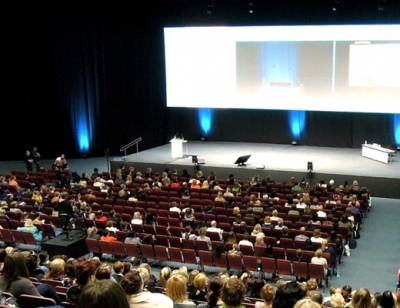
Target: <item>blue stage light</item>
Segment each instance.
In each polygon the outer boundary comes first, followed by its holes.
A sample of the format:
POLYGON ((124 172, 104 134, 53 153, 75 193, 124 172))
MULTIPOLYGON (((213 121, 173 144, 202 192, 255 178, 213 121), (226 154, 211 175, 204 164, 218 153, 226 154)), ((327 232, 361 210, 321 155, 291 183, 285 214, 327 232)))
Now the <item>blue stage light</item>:
POLYGON ((298 140, 300 139, 305 127, 306 119, 306 113, 305 111, 297 110, 291 110, 293 111, 289 111, 289 123, 291 132, 293 139, 298 140))
POLYGON ((393 129, 394 139, 397 146, 399 146, 400 144, 400 114, 393 114, 393 129))
POLYGON ((207 108, 200 108, 202 109, 198 109, 198 118, 201 129, 204 136, 208 136, 211 132, 212 128, 213 116, 213 109, 207 108))

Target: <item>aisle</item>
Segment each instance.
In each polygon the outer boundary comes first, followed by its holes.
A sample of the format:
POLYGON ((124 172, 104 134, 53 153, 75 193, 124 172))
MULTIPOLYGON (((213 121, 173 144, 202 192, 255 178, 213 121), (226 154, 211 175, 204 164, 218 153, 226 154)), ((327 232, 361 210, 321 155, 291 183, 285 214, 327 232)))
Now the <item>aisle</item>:
POLYGON ((340 278, 335 277, 331 280, 330 285, 341 287, 347 284, 353 287, 353 290, 361 287, 365 287, 369 289, 371 293, 377 292, 382 292, 386 290, 395 290, 396 279, 397 271, 400 266, 398 257, 400 254, 400 240, 398 236, 399 232, 400 200, 395 199, 377 198, 372 198, 372 204, 373 208, 364 220, 361 232, 361 238, 357 240, 357 248, 351 250, 351 257, 343 257, 340 278))

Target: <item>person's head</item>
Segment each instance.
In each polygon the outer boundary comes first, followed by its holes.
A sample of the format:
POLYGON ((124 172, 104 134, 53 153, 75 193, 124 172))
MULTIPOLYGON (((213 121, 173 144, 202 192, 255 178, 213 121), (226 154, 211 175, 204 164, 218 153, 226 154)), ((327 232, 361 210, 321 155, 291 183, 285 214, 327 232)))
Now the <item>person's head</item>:
POLYGON ((111 266, 107 264, 102 264, 101 266, 97 268, 95 275, 96 279, 99 280, 106 279, 110 279, 111 277, 111 266))
POLYGON ((232 231, 231 230, 228 234, 226 242, 231 243, 235 243, 237 242, 235 233, 232 231))
MULTIPOLYGON (((319 308, 322 306, 318 304, 318 303, 311 299, 312 298, 306 297, 308 298, 304 298, 297 301, 293 307, 294 308, 319 308)), ((291 305, 290 307, 292 307, 291 305)))
POLYGON ((315 229, 313 233, 314 238, 319 238, 321 234, 320 229, 315 229))
POLYGON ((90 282, 94 280, 95 277, 96 267, 95 263, 89 260, 84 260, 79 263, 76 268, 76 282, 80 287, 84 287, 86 285, 90 282))
POLYGON ((44 277, 47 279, 55 279, 64 276, 65 272, 65 262, 63 259, 59 258, 58 258, 51 261, 49 268, 44 277))
POLYGON ((354 308, 368 308, 371 306, 371 302, 372 302, 370 293, 368 289, 364 288, 359 288, 361 289, 356 290, 352 297, 350 306, 351 305, 354 308))
POLYGON ((278 215, 278 211, 277 210, 273 210, 272 212, 272 216, 275 217, 279 216, 278 215))
POLYGON ((205 236, 207 232, 207 228, 205 227, 203 227, 199 229, 199 236, 205 236))
POLYGON ((171 273, 172 272, 170 267, 164 267, 160 272, 159 279, 163 288, 166 288, 167 282, 170 277, 171 273))
POLYGON ((263 300, 267 303, 272 303, 273 299, 275 295, 275 292, 273 286, 269 284, 265 284, 262 288, 260 292, 260 294, 263 300))
POLYGON ((392 308, 396 306, 397 304, 397 299, 393 293, 391 291, 387 290, 382 293, 379 305, 383 308, 392 308))
POLYGON ((282 308, 293 307, 296 303, 296 302, 304 297, 306 293, 300 286, 296 281, 291 281, 280 286, 276 291, 275 296, 273 302, 273 307, 276 308, 282 308))
POLYGON ((26 260, 24 256, 21 252, 13 252, 6 255, 4 261, 4 265, 2 270, 2 274, 8 283, 9 282, 23 278, 29 278, 29 272, 26 264, 26 260))
POLYGON ((141 214, 139 213, 141 212, 134 212, 134 217, 132 218, 141 220, 142 218, 141 214))
POLYGON ((207 275, 203 272, 202 272, 195 276, 195 277, 193 281, 193 286, 199 290, 205 291, 208 281, 207 275))
POLYGON ((345 301, 343 297, 340 293, 335 293, 331 295, 331 307, 334 308, 344 308, 345 304, 345 301))
POLYGON ((222 301, 224 302, 226 306, 230 307, 231 306, 233 307, 241 305, 246 295, 246 287, 242 281, 241 279, 234 277, 228 280, 224 285, 222 289, 221 296, 222 301))
POLYGON ((110 307, 117 308, 130 308, 127 298, 123 290, 120 285, 110 280, 100 280, 89 284, 83 289, 79 297, 76 307, 79 308, 106 308, 110 307))
POLYGON ((32 219, 27 219, 24 225, 24 227, 29 228, 34 226, 32 219))
POLYGON ((122 288, 127 295, 132 295, 137 294, 143 292, 144 286, 144 282, 141 274, 139 270, 134 270, 125 274, 122 279, 120 283, 122 288))
POLYGON ((350 297, 351 296, 352 288, 350 285, 346 285, 342 287, 342 293, 341 293, 345 300, 347 303, 347 301, 350 297))
POLYGON ((307 279, 306 286, 306 290, 308 291, 317 290, 318 288, 318 284, 316 280, 317 279, 309 279, 308 281, 307 279))
POLYGON ((287 236, 289 235, 289 229, 285 226, 281 229, 282 235, 287 236))
POLYGON ((209 282, 207 286, 207 292, 206 296, 207 302, 208 302, 210 307, 213 307, 217 305, 217 303, 221 296, 222 288, 226 280, 219 276, 215 276, 209 280, 209 282))
POLYGON ((166 292, 165 294, 169 297, 176 303, 181 303, 187 300, 188 299, 186 279, 181 275, 172 275, 174 276, 170 277, 168 281, 167 280, 166 292))
POLYGON ((308 297, 312 300, 317 303, 321 306, 323 302, 323 297, 321 292, 317 290, 311 290, 307 292, 307 297, 308 297))
POLYGON ((253 233, 257 234, 261 232, 262 232, 262 228, 260 224, 257 224, 254 226, 253 233))

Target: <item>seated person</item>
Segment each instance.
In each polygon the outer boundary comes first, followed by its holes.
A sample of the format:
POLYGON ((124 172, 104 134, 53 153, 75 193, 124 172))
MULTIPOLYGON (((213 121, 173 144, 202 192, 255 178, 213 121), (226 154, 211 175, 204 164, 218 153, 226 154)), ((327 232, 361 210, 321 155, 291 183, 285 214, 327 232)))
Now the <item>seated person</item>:
POLYGON ((53 169, 58 170, 65 170, 69 168, 68 165, 67 160, 66 162, 65 155, 63 154, 61 154, 61 156, 56 158, 56 159, 53 164, 53 169))

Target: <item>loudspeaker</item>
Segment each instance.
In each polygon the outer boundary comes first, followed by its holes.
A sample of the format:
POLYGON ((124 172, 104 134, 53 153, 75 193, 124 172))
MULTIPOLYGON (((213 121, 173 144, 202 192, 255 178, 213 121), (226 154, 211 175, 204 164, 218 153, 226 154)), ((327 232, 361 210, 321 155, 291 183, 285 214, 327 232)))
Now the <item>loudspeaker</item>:
POLYGON ((312 162, 308 162, 307 165, 307 170, 309 171, 313 171, 313 163, 312 162))
POLYGON ((193 164, 197 164, 198 162, 198 160, 197 155, 192 155, 192 162, 193 164))
POLYGON ((109 157, 110 155, 109 149, 104 149, 104 155, 105 157, 109 157))

